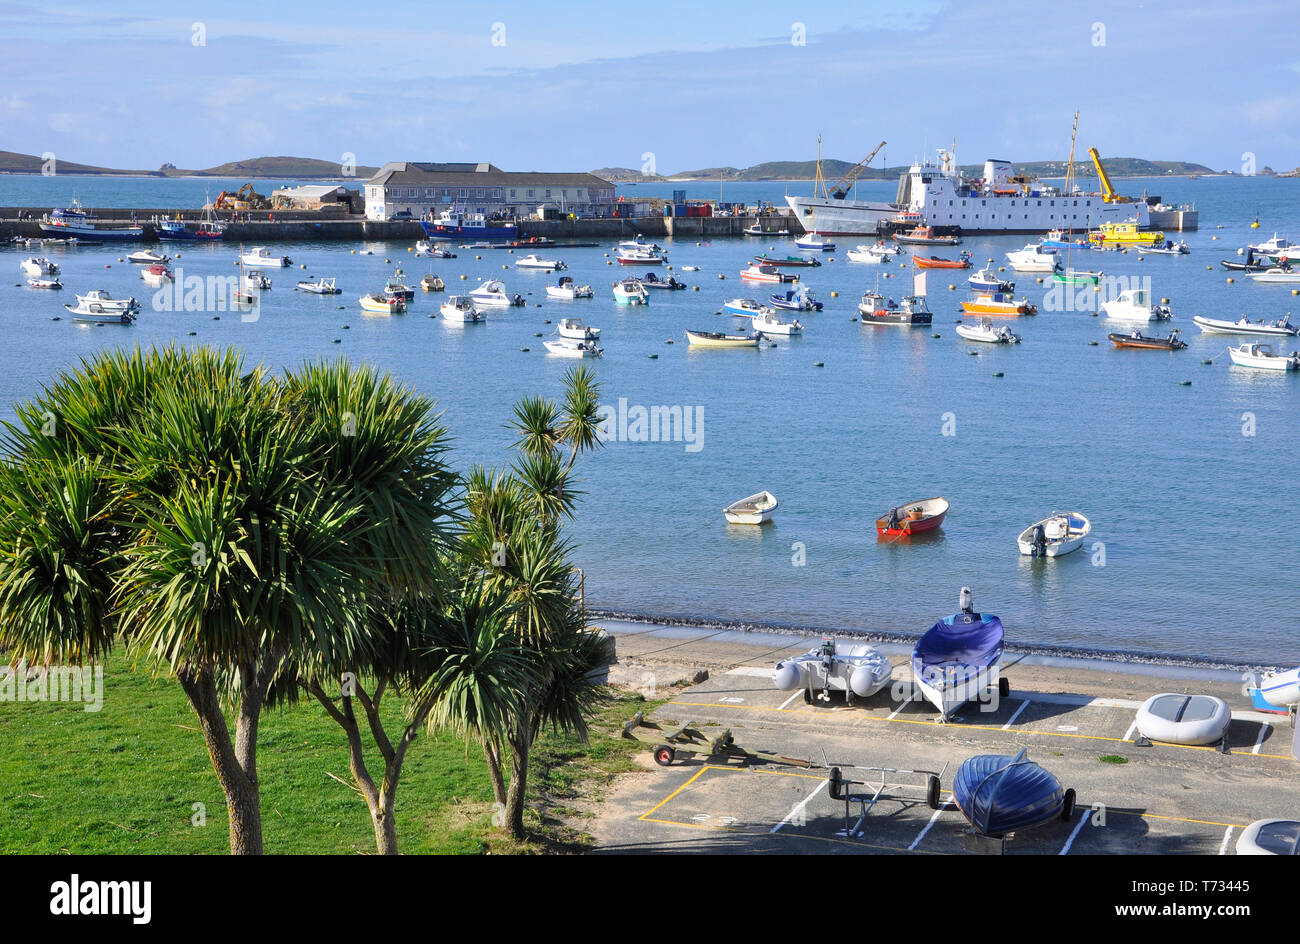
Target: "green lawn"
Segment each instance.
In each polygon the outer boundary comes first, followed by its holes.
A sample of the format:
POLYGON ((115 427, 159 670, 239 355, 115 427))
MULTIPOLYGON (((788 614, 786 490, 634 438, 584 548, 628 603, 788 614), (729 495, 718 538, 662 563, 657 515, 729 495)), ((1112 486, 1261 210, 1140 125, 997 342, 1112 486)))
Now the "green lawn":
MULTIPOLYGON (((105 667, 103 709, 97 713, 69 704, 0 701, 0 853, 227 853, 228 833, 224 802, 193 713, 178 685, 113 659, 105 667), (206 825, 193 825, 196 802, 206 806, 206 825)), ((632 769, 635 743, 617 738, 619 725, 644 705, 639 696, 611 693, 611 702, 597 715, 589 745, 545 733, 535 750, 530 789, 529 843, 514 843, 492 826, 492 796, 480 747, 450 734, 419 738, 408 755, 399 788, 397 820, 400 850, 405 853, 580 852, 589 841, 579 828, 562 825, 559 817, 576 818, 568 803, 580 796, 597 795, 614 774, 632 769)), ((261 782, 265 848, 268 853, 373 853, 373 833, 364 800, 329 774, 350 782, 343 732, 314 701, 271 711, 261 722, 258 763, 261 782)), ((390 695, 385 706, 392 720, 390 736, 399 725, 399 707, 390 695)))

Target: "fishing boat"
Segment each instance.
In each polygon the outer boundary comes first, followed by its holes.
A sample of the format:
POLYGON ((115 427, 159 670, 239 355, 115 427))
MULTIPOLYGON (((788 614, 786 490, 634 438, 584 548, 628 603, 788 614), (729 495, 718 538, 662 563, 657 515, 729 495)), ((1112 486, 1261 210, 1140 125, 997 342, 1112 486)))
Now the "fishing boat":
POLYGON ((1191 320, 1200 328, 1203 333, 1212 334, 1240 335, 1293 336, 1300 332, 1300 327, 1291 324, 1287 316, 1267 324, 1261 320, 1249 322, 1244 315, 1236 322, 1214 319, 1197 315, 1191 320))
POLYGON ((482 212, 471 213, 460 207, 453 207, 441 211, 435 219, 422 219, 418 221, 425 235, 437 239, 449 239, 464 238, 493 241, 504 240, 514 240, 517 236, 517 225, 513 222, 502 220, 488 220, 482 212))
POLYGON ((800 285, 797 289, 789 290, 782 294, 774 293, 769 296, 771 306, 778 309, 798 311, 821 311, 824 307, 822 302, 816 300, 814 293, 805 286, 800 285))
POLYGON ((1041 246, 1051 248, 1089 248, 1089 240, 1082 238, 1074 239, 1072 233, 1060 228, 1051 230, 1038 241, 1041 246))
POLYGON ((224 236, 224 226, 210 218, 211 210, 209 206, 205 219, 195 224, 193 229, 189 228, 183 220, 159 219, 154 221, 155 233, 160 241, 185 241, 208 242, 222 240, 224 236))
POLYGON ((1293 352, 1288 355, 1275 354, 1271 345, 1247 342, 1237 347, 1229 347, 1228 352, 1233 365, 1239 366, 1280 371, 1291 371, 1300 369, 1300 353, 1293 352))
POLYGON ((767 334, 790 336, 801 334, 803 329, 802 325, 798 320, 784 321, 776 311, 768 308, 755 315, 742 315, 737 317, 750 317, 754 330, 767 334))
POLYGON ((917 255, 913 256, 913 262, 918 268, 933 269, 965 269, 971 267, 971 254, 967 251, 963 251, 958 259, 954 260, 931 256, 927 257, 917 255))
POLYGON ((776 497, 768 491, 762 491, 732 503, 723 509, 724 516, 730 524, 758 525, 769 520, 773 517, 778 504, 776 497))
POLYGON ((794 275, 784 273, 775 267, 752 265, 740 272, 741 279, 746 281, 770 283, 785 283, 797 281, 798 277, 794 275))
POLYGON ((733 315, 746 316, 758 315, 769 308, 753 299, 735 298, 723 304, 724 310, 733 315))
POLYGON ((1054 271, 1053 276, 1053 282, 1072 285, 1097 285, 1103 273, 1084 270, 1076 270, 1068 266, 1064 271, 1054 271))
POLYGON ((876 264, 886 264, 892 260, 897 251, 887 247, 883 244, 869 245, 863 244, 848 251, 846 255, 849 261, 857 263, 876 264))
POLYGON ((1054 249, 1046 248, 1036 244, 1030 244, 1019 250, 1006 253, 1006 258, 1017 272, 1032 273, 1048 273, 1055 272, 1060 265, 1054 249))
POLYGON ((968 287, 978 292, 1011 293, 1015 291, 1015 282, 1003 279, 990 267, 986 267, 968 278, 968 287))
POLYGON ((1163 244, 1155 244, 1145 247, 1139 251, 1143 254, 1159 254, 1176 255, 1189 254, 1190 250, 1185 241, 1180 241, 1176 243, 1170 240, 1166 239, 1163 244))
POLYGON ((20 267, 23 272, 30 276, 55 275, 59 272, 59 266, 42 256, 35 256, 25 259, 20 263, 20 267))
POLYGON ((578 340, 562 338, 554 340, 544 340, 544 345, 550 354, 558 356, 580 358, 601 356, 604 351, 591 340, 578 340))
POLYGON ((69 207, 50 211, 38 224, 43 232, 55 237, 64 239, 75 238, 82 242, 119 241, 140 240, 143 236, 143 226, 100 221, 97 215, 84 209, 77 199, 73 199, 69 207))
POLYGON ((637 279, 626 279, 613 285, 613 296, 617 304, 628 305, 648 305, 648 293, 637 279))
POLYGON ((949 509, 949 502, 941 497, 908 502, 892 508, 883 516, 875 520, 875 526, 879 536, 908 536, 938 529, 942 524, 949 509))
POLYGON ((361 297, 359 301, 361 308, 365 311, 373 313, 390 314, 406 312, 406 304, 403 299, 380 293, 372 293, 361 297))
POLYGON ((164 264, 154 264, 147 267, 141 271, 141 278, 149 287, 159 288, 168 283, 174 281, 174 273, 164 264))
POLYGON ((893 234, 893 239, 900 244, 923 245, 938 245, 955 246, 961 244, 961 238, 954 235, 937 235, 931 226, 918 226, 908 232, 897 232, 893 234))
POLYGON ((935 623, 917 642, 911 660, 914 683, 924 697, 940 711, 940 721, 946 721, 956 709, 970 701, 983 698, 995 691, 1002 697, 1009 695, 1009 686, 999 675, 1004 646, 1004 630, 998 616, 973 611, 971 589, 963 587, 960 594, 961 611, 935 623))
POLYGON ((1275 266, 1268 269, 1263 272, 1250 274, 1249 277, 1253 280, 1260 283, 1270 283, 1283 284, 1300 283, 1300 269, 1293 268, 1289 266, 1275 266))
POLYGON ((532 253, 517 260, 515 264, 516 268, 541 269, 551 271, 559 271, 568 268, 563 261, 556 259, 545 259, 538 257, 535 253, 532 253))
POLYGON ((56 276, 47 278, 30 278, 26 281, 28 286, 35 289, 52 290, 61 290, 63 286, 59 278, 56 276))
POLYGON ((125 257, 129 263, 135 264, 146 265, 165 264, 170 262, 170 257, 165 255, 160 254, 150 249, 144 249, 129 254, 125 257))
POLYGON ((805 257, 787 256, 779 259, 762 254, 753 258, 751 264, 756 266, 793 267, 819 267, 823 264, 815 257, 805 257))
POLYGON ((560 278, 556 284, 546 286, 546 293, 549 298, 564 300, 573 300, 581 298, 594 298, 594 292, 589 285, 576 285, 571 277, 565 276, 560 278))
POLYGON ((76 306, 69 304, 64 306, 72 315, 75 321, 102 324, 119 324, 128 325, 134 322, 138 308, 138 304, 134 307, 120 307, 116 304, 106 304, 99 301, 88 300, 85 296, 77 296, 78 300, 76 306))
POLYGON ((646 243, 639 236, 636 240, 620 242, 617 247, 616 259, 619 264, 626 265, 662 265, 665 261, 665 256, 659 245, 646 243))
POLYGON ((1171 320, 1173 316, 1168 306, 1153 304, 1148 291, 1144 289, 1130 289, 1124 291, 1115 299, 1101 303, 1107 319, 1118 321, 1145 323, 1171 320))
POLYGON ((915 295, 905 296, 901 303, 888 299, 877 291, 867 291, 858 305, 859 319, 862 324, 903 325, 911 326, 931 324, 933 316, 923 296, 915 295))
POLYGON ((1137 221, 1133 220, 1115 222, 1103 222, 1097 230, 1088 233, 1089 244, 1109 246, 1114 245, 1143 247, 1165 242, 1165 233, 1156 231, 1141 231, 1137 221))
POLYGON ((784 228, 777 230, 766 230, 762 228, 761 224, 756 222, 750 226, 745 228, 744 235, 751 236, 780 235, 789 235, 789 230, 784 228))
POLYGON ((1028 527, 1019 535, 1017 542, 1021 554, 1033 557, 1059 557, 1078 549, 1091 531, 1090 521, 1082 514, 1074 511, 1056 512, 1028 527))
POLYGON ((384 293, 400 298, 404 301, 408 302, 413 300, 415 296, 415 291, 398 276, 395 275, 387 280, 384 293))
POLYGON ((777 689, 783 691, 804 690, 806 703, 818 701, 829 703, 831 691, 844 691, 846 703, 852 704, 854 698, 867 698, 878 693, 888 685, 892 676, 892 664, 876 647, 866 643, 825 638, 820 647, 798 656, 777 662, 772 678, 777 689))
POLYGON ((448 297, 446 302, 440 307, 439 311, 445 321, 456 324, 480 323, 486 321, 486 313, 479 310, 471 297, 462 295, 453 295, 448 297))
POLYGON ((683 290, 687 288, 686 284, 679 281, 672 276, 665 278, 658 277, 654 272, 650 272, 638 280, 643 287, 647 289, 666 290, 672 291, 683 290))
POLYGON ((415 255, 433 258, 456 258, 456 254, 446 247, 440 246, 428 240, 421 240, 416 242, 415 255))
POLYGON ((828 242, 817 232, 808 232, 795 240, 795 245, 798 250, 808 252, 827 252, 835 250, 835 244, 828 242))
POLYGON ((319 295, 330 295, 341 294, 341 290, 336 287, 335 278, 322 278, 316 281, 299 281, 296 286, 296 290, 319 295))
POLYGON ((995 327, 991 321, 985 319, 976 324, 964 322, 955 325, 955 330, 959 337, 969 341, 999 344, 1009 344, 1020 343, 1020 337, 1016 336, 1004 325, 995 327))
POLYGON ((240 263, 245 266, 262 267, 287 267, 292 264, 292 260, 286 256, 276 257, 267 252, 266 248, 258 246, 239 256, 240 263))
POLYGON ((140 302, 132 296, 124 299, 113 298, 105 289, 94 289, 83 295, 79 294, 75 296, 79 307, 87 307, 96 306, 102 309, 133 313, 139 312, 141 308, 140 302))
POLYGON ((973 299, 960 302, 963 311, 969 314, 1003 317, 1012 317, 1036 315, 1039 309, 1023 297, 1017 301, 1010 294, 982 292, 973 299))
POLYGON ((1138 329, 1134 329, 1130 334, 1114 333, 1108 333, 1108 339, 1118 348, 1174 351, 1186 349, 1188 345, 1178 337, 1179 333, 1178 329, 1174 329, 1169 336, 1163 338, 1143 335, 1138 329))
POLYGON ((691 347, 709 348, 732 348, 757 347, 759 341, 764 336, 760 334, 748 335, 737 335, 718 332, 686 330, 685 334, 691 347))
POLYGON ((557 326, 557 332, 561 337, 574 340, 596 340, 600 334, 600 329, 586 326, 581 319, 565 318, 560 320, 557 326))
POLYGON ((421 281, 421 287, 424 292, 439 292, 445 290, 445 284, 441 278, 434 274, 430 273, 425 275, 421 281))
POLYGON ((481 283, 469 293, 477 306, 484 307, 504 307, 521 306, 525 304, 523 297, 518 294, 512 295, 506 291, 503 281, 497 280, 488 280, 481 283))
POLYGON ((1042 825, 1055 820, 1067 821, 1072 818, 1076 802, 1075 790, 1064 790, 1056 777, 1027 757, 1027 748, 1014 755, 978 755, 970 758, 960 766, 953 780, 953 800, 974 829, 981 836, 1000 838, 1010 833, 1042 825))

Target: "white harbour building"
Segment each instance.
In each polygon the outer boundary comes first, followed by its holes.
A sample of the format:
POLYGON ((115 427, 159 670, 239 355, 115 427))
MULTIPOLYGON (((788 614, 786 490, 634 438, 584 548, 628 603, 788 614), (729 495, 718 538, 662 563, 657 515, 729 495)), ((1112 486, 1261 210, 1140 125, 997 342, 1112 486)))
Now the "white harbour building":
POLYGON ((388 162, 364 186, 366 218, 374 220, 388 220, 399 214, 421 217, 438 214, 453 207, 491 219, 527 218, 543 212, 564 217, 606 217, 616 215, 615 184, 589 173, 506 172, 489 163, 388 162))

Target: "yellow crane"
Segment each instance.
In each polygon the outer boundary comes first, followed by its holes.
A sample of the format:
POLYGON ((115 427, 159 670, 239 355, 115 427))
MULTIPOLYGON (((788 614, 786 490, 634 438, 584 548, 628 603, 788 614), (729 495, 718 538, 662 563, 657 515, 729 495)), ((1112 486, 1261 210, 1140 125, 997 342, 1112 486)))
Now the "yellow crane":
POLYGON ((875 156, 885 147, 887 142, 882 141, 874 150, 845 174, 828 189, 829 196, 835 199, 844 199, 847 195, 849 187, 853 184, 875 156))
POLYGON ((1121 202, 1122 198, 1115 193, 1101 160, 1098 150, 1093 147, 1089 149, 1089 154, 1096 168, 1103 193, 1103 199, 1105 203, 1121 202))

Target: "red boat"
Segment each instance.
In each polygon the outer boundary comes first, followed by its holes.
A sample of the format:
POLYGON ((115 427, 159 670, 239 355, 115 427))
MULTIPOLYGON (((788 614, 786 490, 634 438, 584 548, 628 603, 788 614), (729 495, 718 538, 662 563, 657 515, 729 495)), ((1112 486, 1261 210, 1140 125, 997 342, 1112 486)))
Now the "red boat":
POLYGON ((932 256, 928 257, 914 255, 913 261, 919 268, 932 269, 965 269, 971 266, 970 253, 964 251, 958 260, 950 260, 932 256))
POLYGON ((876 528, 879 536, 908 536, 934 530, 940 527, 949 509, 949 502, 941 496, 922 500, 907 502, 890 510, 886 515, 876 520, 876 528))

